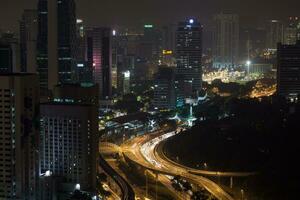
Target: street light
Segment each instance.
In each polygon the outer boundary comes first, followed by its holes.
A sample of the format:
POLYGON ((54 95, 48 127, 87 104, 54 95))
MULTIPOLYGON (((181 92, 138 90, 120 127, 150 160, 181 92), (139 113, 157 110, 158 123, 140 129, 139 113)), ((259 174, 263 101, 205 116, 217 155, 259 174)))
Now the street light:
POLYGON ((248 76, 250 72, 250 69, 251 61, 249 60, 246 61, 247 71, 248 76))
POLYGON ((244 198, 244 191, 245 190, 241 189, 241 200, 245 199, 244 198))

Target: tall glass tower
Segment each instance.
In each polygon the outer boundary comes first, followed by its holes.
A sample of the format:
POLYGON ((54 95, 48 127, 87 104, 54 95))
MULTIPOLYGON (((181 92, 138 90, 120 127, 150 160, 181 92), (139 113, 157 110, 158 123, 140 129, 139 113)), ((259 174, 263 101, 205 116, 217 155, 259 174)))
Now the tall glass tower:
POLYGON ((54 0, 50 1, 46 0, 39 0, 38 5, 38 38, 37 47, 38 53, 37 57, 38 71, 40 75, 40 86, 42 90, 51 90, 55 84, 68 83, 76 82, 76 65, 75 61, 76 27, 76 21, 75 0, 54 0))
POLYGON ((178 77, 182 77, 181 78, 182 87, 185 99, 186 98, 194 96, 198 94, 202 87, 202 32, 203 28, 201 24, 193 19, 187 20, 189 21, 179 23, 176 33, 176 49, 177 67, 177 71, 178 77))

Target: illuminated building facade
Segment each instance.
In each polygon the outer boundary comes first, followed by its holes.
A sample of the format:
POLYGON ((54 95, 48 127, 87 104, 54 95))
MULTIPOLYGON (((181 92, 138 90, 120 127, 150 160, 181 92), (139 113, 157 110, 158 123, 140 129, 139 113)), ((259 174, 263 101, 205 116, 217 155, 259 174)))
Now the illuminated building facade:
POLYGON ((98 27, 87 30, 87 59, 88 65, 92 65, 93 71, 93 79, 94 83, 98 84, 100 88, 100 99, 107 99, 111 97, 112 93, 112 77, 111 73, 112 67, 112 30, 109 28, 98 27))
POLYGON ((39 94, 38 79, 37 75, 27 74, 24 73, 20 74, 0 74, 0 139, 1 137, 0 146, 0 199, 14 200, 15 199, 26 199, 35 200, 37 199, 38 185, 38 157, 37 153, 39 145, 38 118, 39 94))
POLYGON ((202 29, 203 29, 201 24, 193 19, 191 19, 186 22, 182 22, 178 24, 178 27, 176 33, 176 50, 177 68, 177 72, 183 79, 184 85, 185 83, 184 96, 187 97, 196 96, 201 89, 202 85, 202 29))
POLYGON ((213 56, 213 68, 231 68, 237 66, 239 55, 239 16, 235 14, 227 13, 221 13, 214 16, 214 21, 213 44, 212 52, 213 56))
POLYGON ((153 104, 156 110, 157 109, 174 109, 176 106, 176 101, 175 80, 175 69, 173 68, 168 67, 164 66, 165 67, 161 66, 158 73, 155 78, 154 83, 154 97, 153 104))
POLYGON ((75 58, 76 32, 76 15, 75 0, 38 0, 38 24, 37 59, 38 71, 40 75, 40 86, 43 91, 48 90, 52 90, 54 85, 61 83, 67 83, 76 82, 76 62, 75 58))
POLYGON ((292 45, 296 44, 297 40, 300 39, 300 18, 298 17, 290 17, 288 21, 288 23, 286 27, 285 26, 284 35, 284 44, 288 45, 292 45))
POLYGON ((269 49, 277 49, 277 45, 278 43, 282 43, 284 39, 284 27, 283 23, 279 20, 269 20, 267 24, 267 30, 266 28, 267 33, 266 38, 266 48, 269 49))
POLYGON ((49 171, 56 177, 62 177, 63 183, 74 184, 80 184, 82 190, 89 191, 93 191, 96 187, 96 169, 97 163, 98 141, 97 108, 96 106, 90 104, 64 103, 55 102, 51 103, 41 104, 41 111, 40 150, 40 165, 41 175, 49 171))

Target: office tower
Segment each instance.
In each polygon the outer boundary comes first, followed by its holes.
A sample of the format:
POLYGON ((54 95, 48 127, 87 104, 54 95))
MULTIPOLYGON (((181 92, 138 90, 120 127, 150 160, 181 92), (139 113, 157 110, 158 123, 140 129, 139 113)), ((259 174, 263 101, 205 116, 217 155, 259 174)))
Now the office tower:
POLYGON ((119 78, 119 91, 122 95, 129 94, 130 92, 130 88, 131 74, 129 70, 122 72, 122 76, 120 77, 119 78))
MULTIPOLYGON (((125 79, 129 79, 128 84, 131 84, 135 79, 135 57, 134 55, 126 55, 123 51, 122 54, 119 50, 119 54, 117 58, 117 88, 119 93, 124 94, 124 80, 126 83, 125 79), (125 78, 125 73, 130 76, 127 78, 125 78)), ((130 85, 129 86, 130 88, 130 85)))
MULTIPOLYGON (((78 186, 85 191, 94 191, 96 188, 96 178, 98 147, 98 133, 97 114, 98 108, 96 105, 85 103, 75 103, 69 102, 59 102, 45 103, 40 106, 41 111, 40 150, 40 162, 41 174, 45 174, 48 170, 54 177, 61 177, 61 181, 56 184, 65 185, 71 185, 71 191, 78 186)), ((70 192, 67 187, 65 192, 70 192)))
POLYGON ((98 90, 99 92, 99 86, 95 84, 89 83, 84 83, 80 84, 68 84, 58 85, 54 87, 53 94, 54 101, 56 102, 77 103, 97 105, 99 104, 98 99, 99 101, 99 95, 98 90))
POLYGON ((175 68, 168 67, 164 66, 161 66, 154 80, 154 97, 153 104, 156 110, 157 109, 173 109, 176 107, 176 103, 175 82, 175 68))
POLYGON ((277 91, 280 96, 283 96, 292 100, 298 98, 300 93, 300 41, 296 41, 298 42, 294 45, 286 45, 278 44, 277 59, 277 91))
POLYGON ((21 72, 36 73, 37 71, 36 55, 37 41, 38 21, 37 10, 24 10, 21 21, 20 22, 20 53, 21 72))
POLYGON ((270 20, 269 22, 268 20, 266 31, 267 31, 266 40, 266 48, 269 49, 277 49, 277 44, 283 42, 284 32, 284 27, 282 22, 278 20, 270 20))
POLYGON ((297 40, 300 39, 299 35, 300 33, 300 18, 298 17, 290 17, 287 23, 287 25, 284 30, 284 44, 291 45, 296 44, 297 40))
POLYGON ((235 14, 222 12, 222 13, 215 15, 213 19, 214 23, 213 40, 213 47, 212 51, 213 57, 213 68, 232 68, 237 66, 239 57, 239 16, 235 14))
POLYGON ((7 33, 5 35, 4 33, 0 39, 0 73, 7 73, 18 72, 20 71, 19 62, 20 64, 19 54, 19 45, 17 40, 14 36, 13 34, 7 33))
POLYGON ((191 19, 186 22, 182 22, 178 24, 176 35, 176 49, 177 69, 177 73, 181 75, 183 79, 184 83, 187 87, 184 91, 184 95, 187 99, 187 97, 196 96, 201 89, 202 85, 202 67, 201 63, 202 59, 202 31, 203 27, 200 23, 193 19, 191 19))
POLYGON ((162 35, 162 46, 163 50, 169 50, 175 52, 175 44, 176 44, 175 40, 176 26, 177 28, 176 24, 169 24, 165 26, 162 29, 163 34, 162 35))
POLYGON ((8 44, 7 44, 0 42, 0 73, 11 73, 13 70, 13 57, 12 59, 13 54, 11 46, 8 44))
POLYGON ((77 22, 76 27, 77 27, 76 34, 76 48, 77 46, 75 53, 76 62, 77 70, 76 68, 77 74, 77 79, 78 83, 93 83, 92 73, 93 73, 92 69, 92 65, 89 65, 87 61, 87 40, 85 28, 83 20, 77 18, 77 22))
POLYGON ((76 65, 75 58, 76 32, 75 1, 74 0, 38 0, 38 31, 37 52, 38 50, 37 59, 38 71, 40 75, 40 86, 43 91, 48 90, 52 90, 54 85, 61 83, 67 83, 76 82, 76 65))
POLYGON ((76 60, 80 62, 84 61, 85 60, 86 50, 86 40, 85 27, 82 19, 77 19, 76 24, 76 60))
POLYGON ((27 74, 8 73, 6 74, 0 74, 0 135, 1 140, 0 145, 0 199, 5 199, 9 200, 18 199, 28 199, 33 200, 37 199, 38 169, 38 157, 37 153, 39 148, 38 137, 39 137, 38 126, 38 120, 39 112, 38 108, 39 104, 39 94, 38 79, 37 75, 27 74))
POLYGON ((147 61, 147 62, 156 66, 158 65, 162 55, 162 41, 163 37, 162 32, 159 28, 153 27, 155 26, 151 24, 148 24, 144 25, 144 33, 140 40, 139 45, 138 57, 147 61))
POLYGON ((92 65, 93 71, 93 77, 94 83, 98 84, 100 88, 100 99, 109 99, 112 94, 112 82, 111 78, 112 58, 112 30, 109 28, 98 27, 87 30, 87 53, 88 65, 92 65))

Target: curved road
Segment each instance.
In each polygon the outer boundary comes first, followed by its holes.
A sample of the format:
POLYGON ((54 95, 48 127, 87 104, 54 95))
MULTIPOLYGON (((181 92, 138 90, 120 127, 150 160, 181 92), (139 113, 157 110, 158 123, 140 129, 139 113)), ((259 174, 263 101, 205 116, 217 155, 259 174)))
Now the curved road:
POLYGON ((201 170, 193 168, 188 167, 180 164, 168 158, 165 154, 163 150, 163 146, 165 142, 166 141, 161 141, 155 148, 155 152, 158 154, 162 161, 166 161, 172 164, 181 168, 184 168, 190 172, 188 173, 191 173, 197 175, 201 175, 217 177, 221 176, 222 177, 245 177, 252 176, 258 174, 255 172, 223 172, 217 171, 201 170))
POLYGON ((122 193, 122 200, 135 200, 135 196, 134 192, 132 188, 125 179, 116 172, 113 169, 104 159, 100 154, 99 159, 99 163, 102 169, 114 180, 121 189, 122 193))
POLYGON ((208 190, 213 195, 220 200, 234 200, 227 192, 225 192, 222 188, 212 181, 208 179, 191 173, 185 168, 180 167, 163 159, 157 154, 155 150, 157 145, 163 140, 174 135, 176 132, 171 132, 163 135, 154 137, 150 135, 146 135, 137 137, 129 141, 124 143, 121 147, 121 149, 125 155, 127 157, 131 160, 141 165, 150 170, 160 173, 174 176, 179 175, 183 177, 191 182, 202 186, 208 190))

